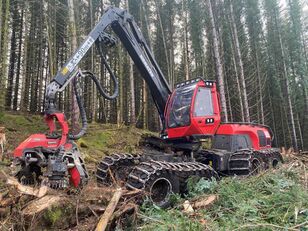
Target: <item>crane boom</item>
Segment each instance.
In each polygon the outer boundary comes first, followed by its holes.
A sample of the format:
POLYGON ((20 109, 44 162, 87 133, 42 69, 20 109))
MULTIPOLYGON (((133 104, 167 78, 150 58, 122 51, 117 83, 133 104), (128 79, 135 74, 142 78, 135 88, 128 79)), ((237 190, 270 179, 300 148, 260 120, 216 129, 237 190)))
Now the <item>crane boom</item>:
POLYGON ((55 96, 57 92, 62 91, 73 78, 76 71, 76 67, 95 42, 98 47, 103 43, 114 43, 115 41, 112 36, 106 33, 106 30, 109 26, 119 38, 137 67, 148 86, 160 116, 163 125, 165 123, 164 112, 167 101, 171 91, 169 86, 164 76, 147 44, 145 39, 140 31, 133 18, 127 11, 114 7, 109 7, 100 20, 76 51, 58 72, 57 74, 47 87, 46 96, 46 104, 45 111, 46 115, 55 113, 55 96))

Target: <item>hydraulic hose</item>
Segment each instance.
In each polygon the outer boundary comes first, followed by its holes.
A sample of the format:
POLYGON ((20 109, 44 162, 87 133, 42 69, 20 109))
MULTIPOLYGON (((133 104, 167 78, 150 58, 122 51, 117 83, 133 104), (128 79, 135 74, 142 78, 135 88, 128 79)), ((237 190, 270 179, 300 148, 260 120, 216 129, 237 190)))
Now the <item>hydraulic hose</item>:
MULTIPOLYGON (((83 136, 86 132, 87 128, 87 119, 83 101, 81 97, 78 93, 77 85, 77 81, 75 78, 73 81, 73 86, 78 106, 79 107, 82 124, 82 126, 78 134, 74 135, 70 134, 69 139, 73 140, 77 140, 83 136)), ((95 84, 100 94, 101 95, 105 98, 109 99, 110 100, 115 99, 118 95, 118 82, 115 76, 108 65, 105 66, 109 68, 110 72, 114 85, 115 89, 113 94, 112 95, 108 95, 105 91, 101 85, 99 80, 98 79, 92 72, 88 71, 83 71, 81 75, 81 76, 90 77, 91 79, 95 84)))
POLYGON ((80 112, 80 114, 82 122, 82 127, 79 132, 79 133, 75 135, 71 134, 69 135, 69 139, 73 140, 77 140, 83 136, 86 132, 87 128, 87 119, 83 101, 79 94, 78 95, 77 82, 76 77, 83 76, 88 77, 92 78, 91 79, 95 84, 100 94, 100 95, 109 100, 115 99, 118 95, 119 93, 119 89, 118 82, 116 77, 112 71, 103 54, 101 48, 100 50, 100 54, 101 60, 103 64, 106 68, 110 75, 114 86, 114 91, 112 95, 109 95, 103 88, 99 80, 92 72, 88 71, 83 71, 79 72, 75 78, 74 80, 73 78, 73 87, 80 112))
POLYGON ((69 134, 69 139, 73 140, 77 140, 83 136, 86 132, 88 124, 87 121, 86 112, 84 106, 83 100, 78 93, 77 85, 77 81, 75 78, 73 81, 73 87, 77 102, 80 112, 81 119, 82 123, 82 126, 78 134, 74 135, 73 134, 69 134))
POLYGON ((88 71, 83 71, 82 73, 85 75, 89 76, 94 82, 100 94, 100 95, 109 100, 111 100, 117 98, 119 91, 118 81, 112 70, 107 62, 105 57, 104 55, 103 48, 101 43, 97 43, 97 47, 101 60, 101 62, 106 68, 111 77, 114 87, 114 91, 112 95, 110 95, 107 93, 105 91, 102 87, 98 79, 92 72, 88 71))
POLYGON ((100 94, 100 95, 109 100, 115 99, 118 95, 118 82, 116 78, 113 73, 112 73, 111 77, 114 84, 114 93, 112 95, 108 95, 105 91, 101 85, 100 81, 98 79, 92 72, 88 71, 83 71, 82 73, 88 77, 90 77, 95 84, 100 94))

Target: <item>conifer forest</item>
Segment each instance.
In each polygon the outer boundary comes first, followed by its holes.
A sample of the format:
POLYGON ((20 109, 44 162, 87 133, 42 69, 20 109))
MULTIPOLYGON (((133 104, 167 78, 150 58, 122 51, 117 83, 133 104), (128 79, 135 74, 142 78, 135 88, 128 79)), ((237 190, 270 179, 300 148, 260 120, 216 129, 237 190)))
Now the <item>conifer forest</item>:
POLYGON ((308 0, 0 0, 0 230, 153 230, 200 231, 251 230, 304 231, 308 228, 308 0))
MULTIPOLYGON (((0 112, 9 111, 40 113, 44 111, 44 99, 45 87, 63 65, 94 26, 107 7, 111 5, 127 9, 133 15, 155 56, 172 89, 179 82, 198 77, 210 80, 216 80, 219 88, 222 113, 225 121, 253 122, 269 125, 275 133, 275 146, 293 147, 300 150, 307 148, 308 142, 308 60, 307 56, 308 36, 308 11, 307 1, 301 0, 217 0, 213 1, 185 0, 117 0, 113 1, 103 0, 82 0, 78 1, 68 0, 0 0, 0 26, 1 30, 0 43, 0 112)), ((122 45, 118 44, 116 48, 109 50, 106 56, 120 83, 119 96, 116 100, 110 101, 100 98, 92 82, 85 80, 81 83, 88 120, 103 123, 136 125, 137 127, 158 131, 160 126, 157 112, 145 83, 122 45)), ((90 70, 96 73, 105 88, 113 88, 108 73, 101 65, 95 46, 90 50, 80 66, 81 69, 90 70)), ((65 112, 69 119, 72 115, 72 88, 68 88, 56 99, 60 110, 65 112)))

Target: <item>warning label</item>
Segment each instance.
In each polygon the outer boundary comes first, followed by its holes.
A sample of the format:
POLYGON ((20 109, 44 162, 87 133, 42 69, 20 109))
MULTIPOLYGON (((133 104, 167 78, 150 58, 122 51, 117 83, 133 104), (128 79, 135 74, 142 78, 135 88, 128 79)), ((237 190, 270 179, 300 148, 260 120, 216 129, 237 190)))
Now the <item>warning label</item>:
POLYGON ((68 72, 72 72, 79 62, 89 49, 91 47, 95 40, 91 37, 89 36, 85 41, 79 48, 77 52, 76 52, 72 58, 65 67, 66 68, 70 71, 68 72))

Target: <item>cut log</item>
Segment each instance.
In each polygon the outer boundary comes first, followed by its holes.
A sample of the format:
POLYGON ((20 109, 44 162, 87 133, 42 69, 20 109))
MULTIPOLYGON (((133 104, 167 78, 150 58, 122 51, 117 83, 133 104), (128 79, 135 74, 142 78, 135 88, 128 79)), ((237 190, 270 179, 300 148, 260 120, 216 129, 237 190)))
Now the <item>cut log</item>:
POLYGON ((15 204, 16 200, 17 201, 19 200, 15 198, 4 198, 6 199, 2 199, 0 202, 0 208, 4 208, 11 205, 15 204))
POLYGON ((197 201, 195 203, 194 202, 192 206, 194 209, 205 208, 211 205, 218 199, 217 195, 211 195, 207 197, 207 198, 197 201))
POLYGON ((122 216, 127 213, 136 212, 138 211, 138 205, 133 203, 127 203, 129 204, 125 204, 125 206, 121 206, 113 215, 111 220, 116 220, 122 216))
POLYGON ((98 224, 97 223, 96 231, 104 231, 106 228, 111 217, 112 216, 115 209, 123 193, 121 188, 117 188, 117 189, 114 194, 106 209, 104 213, 101 217, 98 224))
POLYGON ((34 215, 38 213, 59 203, 61 201, 62 203, 65 199, 64 197, 52 195, 47 195, 43 197, 32 201, 22 210, 22 214, 25 215, 34 215))
POLYGON ((194 210, 192 206, 188 200, 186 200, 183 204, 184 213, 189 213, 187 214, 192 213, 194 212, 194 210))
POLYGON ((19 183, 17 179, 12 177, 8 177, 7 182, 8 185, 11 185, 16 187, 21 194, 25 194, 34 196, 40 198, 47 194, 48 188, 47 186, 42 186, 39 188, 34 188, 29 186, 25 186, 19 183))

